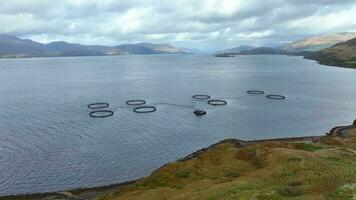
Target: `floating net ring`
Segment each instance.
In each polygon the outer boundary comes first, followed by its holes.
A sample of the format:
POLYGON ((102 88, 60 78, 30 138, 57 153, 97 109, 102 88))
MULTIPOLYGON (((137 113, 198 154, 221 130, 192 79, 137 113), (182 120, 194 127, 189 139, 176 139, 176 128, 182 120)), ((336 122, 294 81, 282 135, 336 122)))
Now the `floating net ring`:
POLYGON ((247 93, 250 94, 264 94, 265 92, 264 91, 256 90, 248 90, 247 93))
POLYGON ((285 96, 281 95, 267 95, 266 98, 273 99, 281 100, 287 98, 285 96))
POLYGON ((144 100, 130 100, 126 101, 126 104, 129 105, 142 105, 146 104, 146 101, 144 100))
POLYGON ((192 98, 198 100, 207 100, 211 98, 209 95, 193 95, 192 98))
POLYGON ((140 106, 135 108, 134 107, 133 112, 138 113, 149 113, 154 112, 156 111, 156 107, 152 106, 140 106))
POLYGON ((226 105, 227 103, 227 101, 223 100, 215 99, 211 99, 213 100, 209 100, 208 103, 208 104, 216 106, 226 105))
POLYGON ((89 113, 89 116, 95 118, 104 118, 109 117, 114 115, 114 112, 110 110, 96 110, 98 111, 93 111, 89 113))
POLYGON ((89 104, 86 106, 90 109, 101 109, 109 107, 109 104, 107 103, 103 103, 100 102, 96 103, 89 104))

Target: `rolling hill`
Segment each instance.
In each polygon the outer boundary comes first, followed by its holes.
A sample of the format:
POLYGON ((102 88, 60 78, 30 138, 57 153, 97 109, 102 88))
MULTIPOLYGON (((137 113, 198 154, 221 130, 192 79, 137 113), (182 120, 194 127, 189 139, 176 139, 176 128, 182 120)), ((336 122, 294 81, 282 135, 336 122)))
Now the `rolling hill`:
POLYGON ((288 52, 309 51, 318 51, 322 49, 330 47, 338 43, 346 41, 356 37, 356 33, 349 33, 345 32, 347 33, 336 33, 318 36, 306 38, 301 40, 296 41, 282 48, 284 50, 288 52))
POLYGON ((345 42, 342 42, 335 45, 331 47, 312 53, 308 55, 304 57, 307 58, 315 60, 322 64, 329 65, 344 67, 352 68, 356 68, 356 37, 352 39, 345 42))
POLYGON ((164 44, 141 43, 136 43, 138 44, 127 44, 116 46, 114 48, 119 51, 125 54, 182 54, 187 53, 187 52, 181 49, 175 47, 171 45, 166 43, 164 44))
POLYGON ((285 54, 286 52, 282 50, 277 48, 265 47, 258 47, 256 48, 244 51, 242 51, 237 55, 276 55, 285 54))
POLYGON ((278 48, 266 47, 259 47, 245 46, 241 46, 233 49, 229 49, 220 51, 215 54, 215 57, 232 57, 235 55, 276 55, 287 54, 287 52, 283 50, 278 48))
POLYGON ((157 44, 147 43, 127 44, 116 46, 85 45, 65 42, 65 41, 52 42, 47 44, 37 42, 27 39, 22 39, 14 36, 8 35, 0 34, 0 58, 9 58, 32 57, 42 57, 65 56, 94 56, 115 55, 126 54, 124 55, 139 54, 180 54, 189 53, 181 49, 173 46, 169 44, 157 44))
POLYGON ((46 47, 42 44, 37 42, 31 41, 33 40, 21 39, 13 36, 7 35, 1 35, 0 33, 0 57, 22 57, 26 56, 30 57, 43 55, 47 54, 47 50, 46 47))
POLYGON ((241 51, 245 51, 250 50, 255 48, 257 47, 245 45, 241 45, 241 46, 234 48, 223 50, 221 50, 215 53, 218 55, 219 54, 237 54, 241 52, 241 51))
POLYGON ((356 33, 349 32, 351 33, 345 33, 336 33, 318 36, 306 38, 301 40, 296 41, 288 45, 276 48, 270 47, 256 47, 245 45, 230 49, 223 50, 216 52, 215 56, 220 57, 227 57, 230 55, 275 55, 280 54, 304 56, 305 55, 309 55, 313 52, 321 50, 325 48, 328 48, 338 43, 347 41, 351 39, 356 37, 356 33))

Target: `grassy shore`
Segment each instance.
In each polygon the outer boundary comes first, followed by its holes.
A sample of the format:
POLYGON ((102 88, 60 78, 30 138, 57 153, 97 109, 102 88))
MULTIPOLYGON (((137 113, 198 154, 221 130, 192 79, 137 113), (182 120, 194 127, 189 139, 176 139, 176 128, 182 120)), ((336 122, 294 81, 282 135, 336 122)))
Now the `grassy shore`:
POLYGON ((149 176, 128 184, 82 190, 69 191, 65 193, 54 193, 44 196, 4 197, 0 199, 54 200, 77 199, 114 200, 169 200, 173 199, 216 200, 244 199, 267 200, 291 199, 306 200, 328 199, 333 200, 350 200, 356 198, 356 126, 348 126, 333 128, 327 136, 309 137, 254 141, 226 140, 194 153, 181 160, 166 165, 155 171, 149 176))

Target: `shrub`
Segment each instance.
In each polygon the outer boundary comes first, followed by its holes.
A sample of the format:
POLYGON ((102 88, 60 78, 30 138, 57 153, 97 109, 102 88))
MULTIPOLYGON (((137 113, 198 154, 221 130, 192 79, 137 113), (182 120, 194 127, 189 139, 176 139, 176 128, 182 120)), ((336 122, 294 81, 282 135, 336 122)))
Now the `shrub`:
POLYGON ((190 176, 190 172, 185 170, 179 170, 181 171, 177 171, 175 174, 176 177, 179 178, 186 178, 190 176))
POLYGON ((302 195, 302 192, 300 188, 299 187, 291 186, 283 186, 278 189, 278 193, 282 195, 282 196, 289 197, 294 197, 302 195))
POLYGON ((325 159, 329 161, 338 162, 342 161, 343 160, 339 157, 333 156, 329 156, 325 158, 325 159))
POLYGON ((236 171, 232 170, 231 170, 225 173, 225 177, 231 177, 235 178, 241 175, 236 171))
POLYGON ((287 184, 290 186, 298 186, 302 185, 302 182, 297 180, 293 181, 292 181, 287 184))
POLYGON ((322 149, 322 147, 309 143, 299 143, 298 145, 299 149, 306 151, 308 151, 313 152, 317 150, 322 149))
POLYGON ((289 160, 286 161, 291 162, 298 162, 302 161, 302 158, 294 156, 287 159, 289 160))

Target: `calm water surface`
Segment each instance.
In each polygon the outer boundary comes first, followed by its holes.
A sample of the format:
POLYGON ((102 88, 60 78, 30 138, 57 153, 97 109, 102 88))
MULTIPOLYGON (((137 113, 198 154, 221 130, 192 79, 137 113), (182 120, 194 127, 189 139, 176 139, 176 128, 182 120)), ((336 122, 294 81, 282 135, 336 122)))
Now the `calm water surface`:
POLYGON ((253 139, 314 135, 322 134, 337 125, 348 124, 356 117, 356 70, 323 66, 300 57, 276 56, 239 56, 232 58, 219 58, 203 55, 157 55, 153 56, 128 56, 106 57, 14 59, 0 59, 0 195, 53 191, 81 187, 99 186, 131 180, 147 175, 159 166, 226 138, 253 139), (86 105, 95 102, 108 102, 115 113, 113 117, 102 119, 90 118, 86 105), (125 101, 131 99, 146 99, 148 104, 167 103, 157 105, 157 112, 146 114, 133 113, 131 108, 126 108, 125 101), (228 101, 228 105, 219 107, 210 106, 203 102, 191 103, 192 94, 208 94, 215 98, 221 98, 228 101), (283 94, 288 98, 283 101, 266 99, 263 95, 249 95, 245 92, 250 89, 264 90, 268 94, 283 94), (193 106, 207 110, 208 114, 202 117, 193 116, 193 106))

